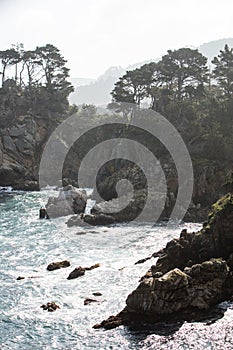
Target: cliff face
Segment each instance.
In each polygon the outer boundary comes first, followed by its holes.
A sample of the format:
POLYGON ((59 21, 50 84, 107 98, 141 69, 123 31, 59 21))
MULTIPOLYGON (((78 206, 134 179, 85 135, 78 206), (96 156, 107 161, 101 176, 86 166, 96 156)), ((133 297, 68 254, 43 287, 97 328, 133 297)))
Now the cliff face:
MULTIPOLYGON (((194 177, 194 184, 192 200, 188 211, 185 216, 185 221, 204 221, 212 203, 214 202, 227 192, 223 186, 231 169, 231 162, 205 159, 201 159, 193 159, 194 177)), ((128 208, 133 216, 136 217, 141 211, 145 203, 146 181, 144 174, 135 167, 130 169, 124 166, 119 170, 110 170, 110 166, 106 171, 99 174, 97 187, 100 196, 109 202, 109 208, 116 201, 111 199, 117 198, 116 185, 119 180, 123 179, 127 179, 133 184, 135 192, 135 202, 128 208)), ((173 162, 172 161, 161 158, 161 163, 166 178, 167 192, 167 197, 164 210, 160 218, 163 219, 169 218, 175 203, 178 190, 178 188, 183 185, 178 183, 177 172, 173 162)), ((118 215, 117 213, 116 221, 127 221, 128 211, 124 210, 118 215)), ((100 203, 93 208, 93 213, 104 212, 105 203, 100 203)))
POLYGON ((42 118, 33 117, 29 115, 18 116, 13 125, 0 130, 0 186, 12 186, 16 189, 29 190, 34 190, 38 188, 38 184, 37 180, 38 176, 38 168, 41 154, 45 143, 51 131, 51 126, 42 118))

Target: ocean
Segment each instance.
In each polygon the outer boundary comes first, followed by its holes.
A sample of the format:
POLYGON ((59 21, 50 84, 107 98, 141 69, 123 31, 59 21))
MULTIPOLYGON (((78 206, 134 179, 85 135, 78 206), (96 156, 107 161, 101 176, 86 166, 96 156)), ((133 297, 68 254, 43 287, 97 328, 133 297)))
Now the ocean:
POLYGON ((91 327, 124 308, 127 295, 137 287, 140 278, 157 259, 153 259, 136 266, 135 262, 150 255, 161 248, 171 239, 179 236, 181 229, 186 228, 191 231, 199 230, 202 225, 189 223, 167 228, 163 225, 139 224, 122 224, 106 227, 83 228, 78 227, 68 228, 65 223, 69 217, 41 221, 38 217, 40 206, 47 202, 48 190, 38 192, 12 192, 0 194, 0 254, 1 258, 0 269, 0 349, 39 349, 79 349, 83 350, 92 349, 104 350, 115 349, 233 349, 233 303, 225 302, 220 305, 225 311, 224 317, 207 326, 206 321, 194 323, 162 324, 135 329, 123 326, 107 331, 100 329, 96 330, 91 327), (67 280, 69 273, 77 266, 89 266, 99 263, 100 267, 90 271, 86 271, 85 275, 73 280, 67 280), (49 272, 45 269, 49 263, 62 260, 70 260, 71 267, 49 272), (53 312, 44 311, 40 306, 51 301, 55 302, 61 307, 53 312), (88 305, 83 305, 86 297, 99 300, 88 305), (94 297, 94 292, 100 292, 102 296, 94 297), (26 278, 18 281, 17 276, 22 276, 26 278))

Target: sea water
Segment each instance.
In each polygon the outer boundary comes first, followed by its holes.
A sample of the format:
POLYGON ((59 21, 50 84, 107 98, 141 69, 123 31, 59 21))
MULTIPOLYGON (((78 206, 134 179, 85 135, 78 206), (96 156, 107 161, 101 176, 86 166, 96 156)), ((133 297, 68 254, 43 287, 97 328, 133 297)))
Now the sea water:
POLYGON ((122 326, 113 330, 93 329, 93 325, 120 311, 124 308, 127 295, 137 287, 140 278, 157 259, 153 259, 136 266, 135 262, 150 255, 163 247, 172 238, 178 237, 182 227, 194 232, 200 228, 201 224, 185 224, 168 228, 161 225, 154 226, 150 224, 123 224, 107 227, 82 228, 78 227, 68 228, 65 223, 69 217, 50 220, 39 220, 38 215, 39 209, 47 200, 48 192, 5 192, 0 194, 0 311, 0 349, 20 349, 24 350, 35 349, 82 349, 195 349, 233 349, 232 323, 233 319, 233 304, 223 302, 221 306, 225 311, 224 317, 209 325, 204 322, 195 323, 163 324, 134 329, 122 326), (84 276, 73 280, 66 280, 69 273, 77 266, 89 266, 100 263, 99 268, 86 272, 84 276), (45 269, 49 263, 66 259, 70 261, 71 267, 50 272, 45 269), (50 301, 55 302, 61 307, 54 312, 46 312, 39 306, 50 301), (98 301, 84 306, 85 298, 99 299, 98 301), (103 295, 96 297, 92 295, 98 291, 103 295), (17 281, 18 276, 27 277, 17 281))

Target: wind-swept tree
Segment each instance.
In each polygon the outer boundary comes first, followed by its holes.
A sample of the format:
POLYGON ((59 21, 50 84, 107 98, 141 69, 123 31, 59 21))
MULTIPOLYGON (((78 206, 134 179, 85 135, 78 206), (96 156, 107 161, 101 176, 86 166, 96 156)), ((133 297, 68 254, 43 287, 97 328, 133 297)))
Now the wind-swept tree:
POLYGON ((213 70, 213 76, 216 80, 217 81, 220 88, 226 95, 228 97, 232 96, 233 90, 233 48, 229 48, 229 46, 225 44, 224 50, 220 50, 220 54, 212 60, 212 62, 215 66, 213 70))
POLYGON ((2 77, 2 86, 5 80, 5 75, 6 69, 10 66, 16 65, 19 63, 20 59, 20 55, 18 51, 14 48, 12 48, 4 51, 0 51, 0 58, 2 65, 2 73, 1 71, 2 77))
POLYGON ((61 56, 59 49, 54 46, 50 44, 45 45, 47 46, 37 47, 35 53, 38 64, 42 67, 44 82, 46 87, 48 91, 61 91, 66 98, 69 94, 69 93, 73 91, 73 87, 71 85, 67 80, 69 76, 69 69, 64 65, 68 62, 61 56))

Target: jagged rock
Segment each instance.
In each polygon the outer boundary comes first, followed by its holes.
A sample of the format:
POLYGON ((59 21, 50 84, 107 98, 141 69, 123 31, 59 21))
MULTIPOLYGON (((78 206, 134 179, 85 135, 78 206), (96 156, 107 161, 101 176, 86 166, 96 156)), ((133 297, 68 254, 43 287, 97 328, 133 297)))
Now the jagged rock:
POLYGON ((65 268, 70 266, 70 262, 66 260, 63 261, 50 263, 47 267, 47 270, 50 271, 56 270, 61 268, 65 268))
POLYGON ((21 280, 26 278, 23 276, 18 276, 16 280, 21 280))
POLYGON ((64 187, 60 190, 59 195, 58 197, 51 197, 48 199, 48 203, 46 205, 46 210, 48 213, 49 217, 55 218, 56 217, 65 216, 76 213, 83 213, 85 210, 86 205, 87 201, 87 196, 85 191, 79 189, 72 186, 73 185, 69 185, 65 187, 64 187))
POLYGON ((92 208, 91 213, 97 217, 101 215, 105 215, 107 217, 111 217, 113 221, 118 222, 126 222, 134 220, 142 211, 146 203, 148 204, 147 210, 144 212, 143 221, 151 221, 155 222, 158 218, 156 216, 156 211, 160 212, 160 207, 165 203, 166 197, 164 193, 160 192, 154 192, 152 196, 150 196, 150 201, 147 197, 147 189, 138 189, 140 190, 135 190, 133 194, 127 193, 126 194, 108 201, 98 203, 92 208))
POLYGON ((107 215, 100 213, 101 214, 91 215, 85 215, 83 219, 85 223, 86 223, 93 226, 110 225, 116 222, 113 216, 109 215, 107 215))
POLYGON ((84 222, 82 213, 81 215, 75 215, 70 218, 69 219, 66 223, 68 227, 79 226, 88 226, 88 224, 84 222))
POLYGON ((58 305, 54 302, 49 302, 46 304, 44 304, 40 306, 40 307, 49 312, 53 312, 58 309, 60 309, 60 306, 58 305))
POLYGON ((110 225, 116 222, 114 218, 110 215, 106 215, 101 213, 102 214, 90 215, 91 214, 72 216, 66 223, 68 227, 79 226, 84 226, 84 227, 89 225, 93 226, 110 225))
MULTIPOLYGON (((101 202, 95 205, 91 210, 91 214, 80 216, 70 218, 67 223, 68 227, 77 226, 82 226, 84 222, 90 225, 94 226, 105 225, 111 225, 115 223, 121 222, 125 222, 134 220, 140 214, 143 209, 147 199, 146 190, 139 190, 134 192, 133 198, 131 198, 131 195, 127 195, 111 200, 112 201, 101 202)), ((164 193, 154 193, 153 198, 151 202, 148 207, 152 209, 146 212, 146 214, 143 219, 146 221, 154 221, 155 219, 156 211, 155 207, 159 208, 164 199, 164 193)))
MULTIPOLYGON (((192 199, 192 202, 184 218, 185 222, 203 222, 207 215, 212 203, 226 193, 226 191, 223 187, 227 174, 230 170, 231 166, 229 162, 216 161, 209 161, 206 159, 197 160, 193 159, 194 175, 194 187, 192 199)), ((98 193, 105 201, 111 201, 110 207, 115 202, 111 202, 119 196, 116 190, 116 184, 123 179, 127 179, 132 183, 135 193, 135 197, 138 198, 138 202, 136 206, 132 205, 133 211, 127 213, 127 211, 121 213, 122 221, 130 221, 133 213, 137 214, 145 204, 145 200, 146 180, 144 174, 138 168, 133 166, 131 167, 123 162, 122 164, 112 161, 102 170, 104 171, 98 173, 97 182, 97 187, 98 193)), ((166 177, 167 187, 167 196, 165 206, 161 216, 161 219, 169 218, 176 200, 175 195, 174 195, 178 190, 177 172, 173 162, 161 157, 161 165, 164 171, 166 177)), ((95 190, 94 196, 99 202, 100 198, 95 190)), ((156 184, 158 181, 156 178, 156 184)))
POLYGON ((67 278, 68 280, 77 278, 84 275, 85 273, 85 269, 80 266, 76 268, 69 274, 69 276, 67 278))
POLYGON ((91 303, 96 302, 100 302, 98 300, 89 298, 86 298, 84 301, 84 305, 89 305, 91 303))
POLYGON ((190 319, 197 317, 202 312, 206 310, 210 310, 212 306, 231 297, 233 292, 233 194, 228 194, 214 204, 211 212, 208 217, 208 221, 204 223, 202 230, 195 233, 188 233, 186 229, 182 231, 179 239, 175 239, 169 242, 164 249, 153 254, 160 257, 157 262, 143 277, 138 287, 127 297, 125 309, 117 315, 113 316, 99 324, 95 325, 94 328, 98 328, 103 327, 107 329, 113 328, 123 324, 129 324, 139 320, 144 320, 148 322, 153 322, 190 319))
POLYGON ((187 308, 191 306, 200 309, 207 309, 216 302, 218 302, 228 275, 229 268, 224 260, 218 259, 212 259, 203 263, 194 265, 190 268, 185 268, 183 272, 176 268, 168 272, 159 278, 152 277, 143 280, 138 288, 128 296, 126 303, 129 311, 146 314, 147 315, 167 315, 187 308))
POLYGON ((67 279, 73 279, 84 275, 85 273, 85 271, 89 271, 94 269, 100 267, 100 264, 98 263, 96 264, 95 264, 89 267, 83 267, 79 266, 79 267, 74 269, 69 275, 67 279))
POLYGON ((92 270, 101 266, 99 265, 101 264, 97 263, 89 267, 84 267, 85 270, 88 271, 92 270))
POLYGON ((26 190, 38 190, 39 186, 32 186, 31 182, 38 181, 38 168, 41 154, 43 150, 45 142, 49 136, 50 131, 48 126, 49 122, 48 120, 39 120, 35 121, 36 118, 29 115, 22 115, 14 118, 14 125, 8 121, 0 130, 0 177, 1 181, 0 185, 7 186, 11 186, 15 189, 26 190))
POLYGON ((26 126, 24 125, 20 126, 16 126, 12 127, 9 131, 9 136, 14 137, 24 136, 27 132, 26 126))
POLYGON ((2 138, 3 146, 6 150, 12 152, 14 154, 19 156, 19 154, 17 150, 16 146, 14 142, 10 136, 3 136, 2 138))

